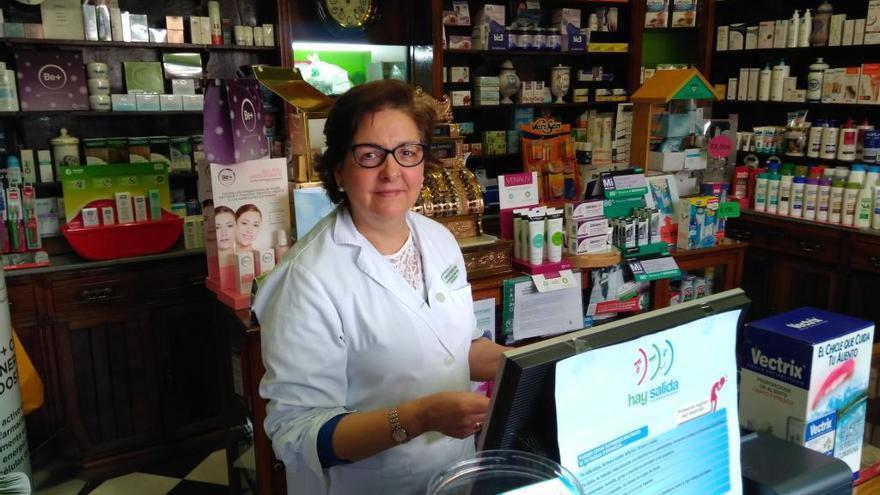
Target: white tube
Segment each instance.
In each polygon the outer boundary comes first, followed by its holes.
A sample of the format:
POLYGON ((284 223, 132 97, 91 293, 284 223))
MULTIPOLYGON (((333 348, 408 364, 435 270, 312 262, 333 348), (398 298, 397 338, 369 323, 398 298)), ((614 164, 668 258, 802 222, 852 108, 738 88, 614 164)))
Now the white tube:
POLYGON ((513 212, 513 230, 514 252, 514 258, 520 260, 525 258, 522 239, 522 226, 523 224, 522 215, 528 211, 528 209, 515 209, 513 212))
POLYGON ((532 265, 539 265, 543 263, 544 247, 545 218, 543 213, 537 213, 530 216, 528 227, 528 233, 529 245, 528 243, 529 263, 532 265))
POLYGON ((556 208, 547 218, 546 224, 547 238, 547 257, 549 262, 555 263, 561 261, 563 242, 563 219, 562 210, 556 208))

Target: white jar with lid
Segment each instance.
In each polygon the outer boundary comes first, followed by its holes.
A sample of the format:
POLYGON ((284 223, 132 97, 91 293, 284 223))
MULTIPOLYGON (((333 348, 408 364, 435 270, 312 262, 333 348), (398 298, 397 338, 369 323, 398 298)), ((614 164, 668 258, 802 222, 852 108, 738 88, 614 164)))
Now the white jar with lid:
POLYGON ((831 67, 826 63, 824 61, 820 56, 814 63, 809 66, 809 72, 807 78, 807 93, 806 98, 808 102, 821 102, 824 75, 824 71, 831 67))
POLYGON ((50 139, 54 159, 55 177, 61 177, 60 172, 60 167, 65 166, 71 166, 80 165, 79 144, 79 139, 68 134, 66 128, 60 129, 60 135, 54 138, 50 139))

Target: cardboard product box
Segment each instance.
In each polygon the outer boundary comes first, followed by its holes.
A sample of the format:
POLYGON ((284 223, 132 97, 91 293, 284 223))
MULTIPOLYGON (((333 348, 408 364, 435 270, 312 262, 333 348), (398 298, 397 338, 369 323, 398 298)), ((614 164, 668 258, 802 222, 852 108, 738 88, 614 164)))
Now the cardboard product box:
POLYGON ((196 89, 195 80, 191 79, 171 79, 172 94, 177 95, 192 95, 196 94, 195 87, 196 89))
POLYGON ((149 42, 149 31, 148 18, 146 14, 139 14, 129 13, 129 24, 131 35, 131 42, 149 42))
POLYGON ((604 218, 582 219, 570 219, 566 218, 565 225, 565 234, 571 238, 600 236, 606 234, 609 227, 608 220, 604 218))
POLYGON ((692 249, 707 248, 715 246, 716 242, 715 232, 717 223, 718 197, 714 196, 700 196, 680 199, 677 213, 679 226, 678 231, 677 247, 681 249, 692 249))
POLYGON ((604 200, 600 199, 589 200, 573 202, 566 202, 564 206, 564 214, 566 221, 571 220, 584 220, 595 219, 604 217, 604 200))
POLYGON ((865 31, 866 19, 856 19, 854 25, 853 45, 860 45, 864 44, 865 31))
POLYGON ((747 101, 758 101, 758 86, 760 74, 760 68, 748 68, 748 78, 747 101))
POLYGON ((842 77, 842 96, 841 103, 853 104, 858 103, 858 98, 860 86, 861 71, 861 67, 846 67, 842 77))
POLYGON ((153 162, 159 162, 167 164, 170 166, 171 162, 171 156, 170 141, 168 136, 151 136, 149 139, 150 161, 153 162))
POLYGON ((137 111, 137 104, 135 95, 123 94, 111 94, 111 103, 113 111, 137 111))
POLYGON ((568 237, 568 254, 574 255, 590 254, 609 251, 612 247, 610 229, 607 234, 590 237, 568 237))
POLYGON ((740 423, 748 429, 768 432, 778 437, 840 459, 847 463, 855 474, 859 471, 870 371, 874 323, 817 309, 806 307, 747 324, 744 329, 740 391, 740 423))
POLYGON ((457 90, 455 91, 451 91, 450 94, 452 106, 470 106, 472 101, 471 96, 471 90, 457 90))
POLYGON ((572 29, 580 30, 581 26, 581 10, 577 8, 559 8, 552 11, 552 25, 560 28, 561 33, 573 32, 572 29))
POLYGON ((520 145, 522 137, 522 131, 516 130, 507 130, 506 133, 506 152, 509 154, 519 153, 521 148, 520 145))
POLYGON ((15 53, 19 99, 22 111, 70 110, 89 110, 88 91, 81 53, 77 51, 69 51, 46 49, 44 50, 24 50, 15 53))
POLYGON ((717 27, 716 42, 715 46, 717 51, 727 51, 729 46, 729 27, 726 25, 721 25, 717 27))
POLYGON ((34 23, 23 23, 24 37, 30 39, 43 39, 44 37, 43 27, 42 24, 34 23))
MULTIPOLYGON (((46 0, 40 4, 40 17, 42 22, 44 38, 48 39, 85 40, 84 23, 82 5, 79 0, 46 0)), ((6 31, 5 36, 14 37, 6 31)))
POLYGON ((140 93, 135 95, 137 111, 145 111, 156 112, 161 111, 160 99, 158 94, 140 93))
POLYGON ((172 44, 184 44, 185 42, 184 30, 167 30, 167 43, 172 44))
POLYGON ((757 49, 768 49, 773 48, 774 44, 775 25, 775 21, 763 21, 759 23, 758 42, 757 49))
POLYGON ((861 68, 860 85, 858 99, 858 103, 863 104, 876 104, 880 103, 880 63, 874 63, 870 64, 863 64, 861 68))
POLYGON ((505 6, 496 4, 486 4, 478 12, 475 19, 475 26, 488 26, 492 32, 504 31, 506 26, 505 19, 505 6))
POLYGON ((183 111, 202 111, 204 107, 204 95, 198 94, 196 95, 181 95, 183 106, 183 111))
POLYGON ((573 102, 589 102, 589 88, 575 88, 573 91, 573 102))
POLYGON ((98 41, 98 31, 96 7, 90 4, 82 4, 83 18, 83 24, 85 35, 85 39, 91 41, 98 41))
POLYGON ((585 51, 589 44, 589 37, 579 33, 565 33, 561 35, 562 51, 585 51))
POLYGON ((822 103, 838 103, 842 102, 842 95, 843 76, 845 72, 845 68, 831 68, 825 70, 823 78, 822 103))
POLYGON ((744 49, 749 50, 753 50, 758 48, 758 44, 759 30, 758 26, 748 26, 746 30, 746 34, 745 38, 744 49))
POLYGON ((162 63, 158 62, 127 61, 123 62, 126 88, 128 94, 145 93, 150 93, 161 94, 165 93, 162 63))
POLYGON ((729 78, 726 90, 726 100, 732 101, 737 99, 737 94, 738 78, 729 78))
POLYGON ((128 144, 129 156, 128 161, 132 163, 150 162, 150 137, 128 137, 128 144))
POLYGON ((82 142, 86 165, 104 165, 110 163, 109 158, 109 151, 107 145, 107 140, 103 138, 83 138, 82 142))
POLYGON ((209 44, 203 42, 201 35, 201 16, 190 16, 189 21, 189 31, 190 43, 195 44, 209 44))
POLYGON ((831 16, 829 31, 828 46, 841 46, 845 21, 846 21, 846 14, 836 14, 831 16))
POLYGON ((460 135, 464 136, 474 134, 475 126, 474 122, 458 122, 457 124, 459 131, 460 135))
POLYGON ((684 164, 685 152, 655 151, 651 151, 649 154, 649 160, 648 167, 650 170, 654 170, 666 172, 674 172, 684 170, 684 164))
POLYGON ((129 152, 128 139, 125 137, 112 137, 110 138, 106 138, 107 155, 108 163, 129 163, 129 152))
POLYGON ((448 38, 448 45, 449 49, 455 49, 466 50, 473 49, 472 37, 467 35, 450 35, 448 38))
POLYGON ((645 28, 662 28, 667 27, 668 23, 669 0, 646 0, 645 13, 645 28))
POLYGON ((728 42, 728 50, 734 51, 736 50, 744 50, 746 29, 746 25, 742 23, 737 23, 729 25, 728 42))
POLYGON ((466 66, 454 66, 449 68, 449 77, 448 81, 454 83, 466 83, 470 82, 470 67, 466 66))
POLYGON ((25 27, 23 23, 7 22, 3 22, 3 31, 4 37, 13 38, 22 38, 26 37, 25 31, 25 27))
POLYGON ((182 95, 159 95, 160 105, 160 111, 183 111, 182 95))
POLYGON ((775 21, 774 40, 773 48, 785 48, 787 39, 789 19, 784 19, 775 21))
POLYGON ((482 150, 485 155, 501 155, 507 153, 507 142, 506 131, 484 131, 482 137, 482 150))
POLYGON ((673 0, 672 6, 671 27, 676 28, 694 27, 696 25, 697 5, 697 0, 673 0))
POLYGON ((750 72, 748 68, 741 68, 739 73, 738 84, 737 96, 737 100, 742 101, 746 101, 748 96, 749 78, 750 72))
POLYGON ((849 19, 844 22, 842 38, 841 43, 842 46, 850 46, 854 44, 854 39, 855 19, 849 19))
POLYGON ((184 31, 184 20, 182 16, 166 16, 165 19, 166 29, 170 30, 177 30, 184 31))

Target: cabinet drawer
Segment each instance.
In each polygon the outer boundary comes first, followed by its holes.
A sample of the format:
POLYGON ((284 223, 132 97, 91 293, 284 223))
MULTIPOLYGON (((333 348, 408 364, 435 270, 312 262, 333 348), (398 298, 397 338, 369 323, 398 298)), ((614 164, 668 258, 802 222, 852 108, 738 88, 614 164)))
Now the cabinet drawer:
POLYGON ((788 222, 781 218, 779 220, 762 219, 762 221, 752 221, 737 219, 726 231, 728 236, 740 240, 746 241, 752 246, 801 257, 805 257, 819 261, 838 262, 841 254, 842 235, 834 230, 808 226, 792 222, 788 222))
POLYGON ((145 269, 142 273, 143 286, 146 291, 144 295, 147 301, 161 301, 187 299, 202 297, 206 294, 205 281, 207 273, 205 257, 180 259, 173 263, 154 268, 145 269))
POLYGON ((880 242, 857 237, 854 239, 851 264, 853 269, 860 270, 865 270, 875 272, 880 272, 880 242))
POLYGON ((58 314, 106 309, 108 305, 116 305, 122 303, 133 303, 137 301, 137 291, 138 283, 132 273, 109 273, 97 275, 82 275, 71 278, 56 279, 51 282, 52 294, 55 310, 58 314))
POLYGON ((13 324, 33 324, 37 318, 37 310, 36 293, 34 285, 27 277, 7 279, 7 287, 11 317, 13 324))

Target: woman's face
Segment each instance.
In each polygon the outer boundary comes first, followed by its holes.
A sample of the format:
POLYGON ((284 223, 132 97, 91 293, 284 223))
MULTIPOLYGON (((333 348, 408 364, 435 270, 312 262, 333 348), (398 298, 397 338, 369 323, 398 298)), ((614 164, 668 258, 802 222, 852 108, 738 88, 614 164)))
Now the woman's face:
POLYGON ((246 211, 238 217, 237 222, 236 239, 239 247, 249 248, 256 239, 261 222, 261 213, 254 211, 246 211))
POLYGON ((217 243, 218 249, 224 250, 233 248, 236 224, 234 214, 227 212, 222 212, 215 215, 215 226, 217 243))
MULTIPOLYGON (((355 222, 385 223, 389 221, 404 220, 407 212, 415 203, 421 190, 424 171, 424 162, 414 167, 402 167, 389 152, 384 162, 376 168, 364 168, 354 163, 351 153, 348 153, 342 168, 336 172, 337 184, 344 187, 355 222)), ((363 117, 353 138, 352 145, 367 144, 374 144, 386 149, 392 149, 404 143, 421 143, 422 138, 416 124, 410 116, 400 110, 386 109, 363 117)))

